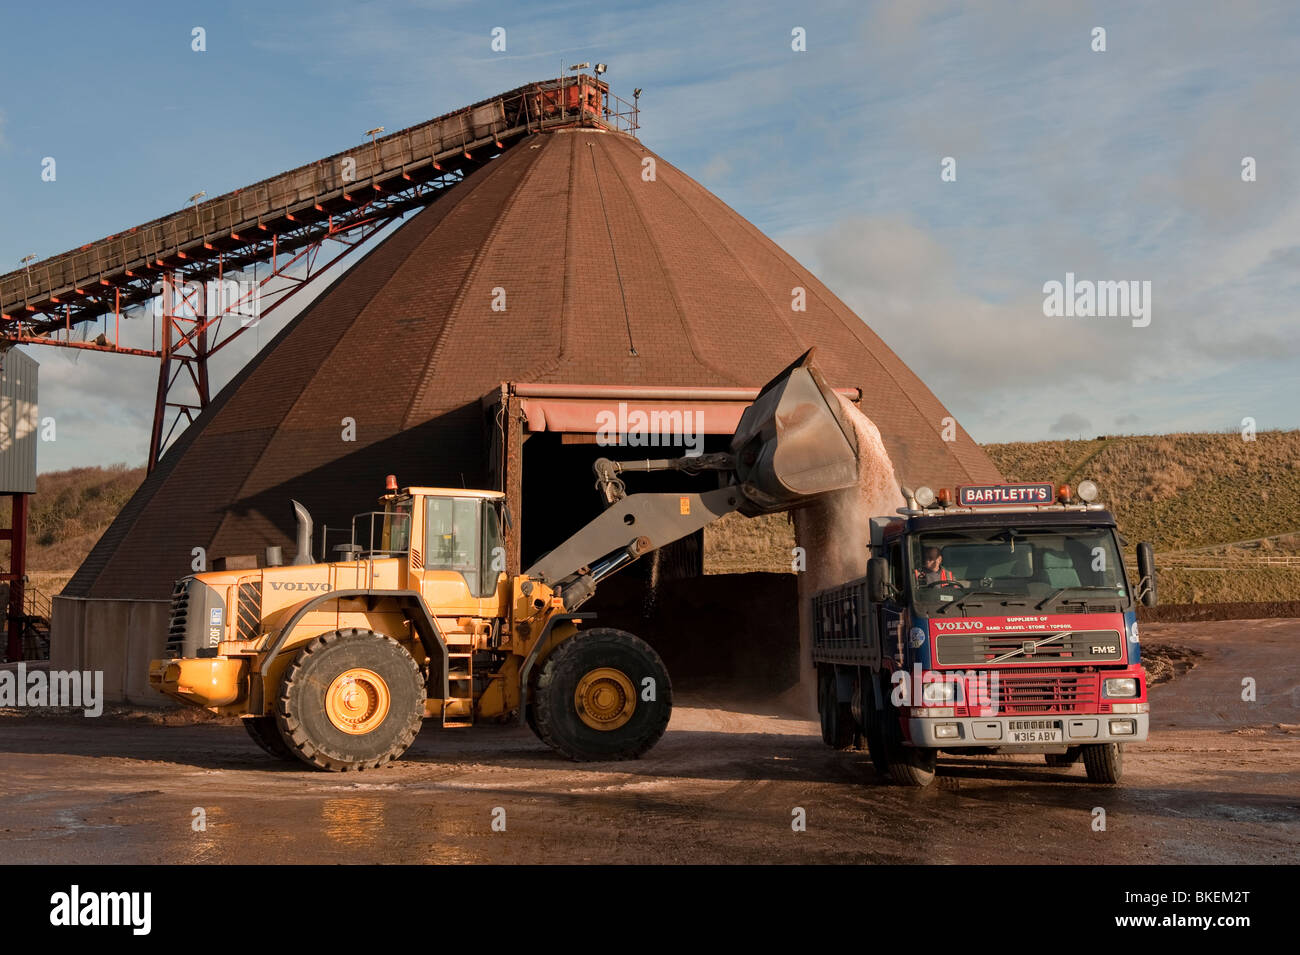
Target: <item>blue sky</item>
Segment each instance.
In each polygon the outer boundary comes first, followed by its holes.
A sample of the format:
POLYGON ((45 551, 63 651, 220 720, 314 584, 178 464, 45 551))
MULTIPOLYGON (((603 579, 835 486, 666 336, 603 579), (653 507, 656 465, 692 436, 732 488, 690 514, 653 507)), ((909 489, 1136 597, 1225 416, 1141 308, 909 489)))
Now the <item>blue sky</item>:
MULTIPOLYGON (((558 71, 561 61, 605 60, 614 92, 643 88, 641 136, 648 146, 710 188, 810 268, 905 358, 980 442, 1237 427, 1249 415, 1263 428, 1300 427, 1300 188, 1300 14, 1290 3, 960 3, 914 0, 869 4, 751 3, 743 9, 701 2, 631 4, 327 3, 132 4, 129 14, 86 2, 8 5, 0 32, 0 271, 17 267, 23 254, 52 255, 179 208, 199 189, 215 195, 353 145, 374 125, 393 130, 558 71), (1153 321, 1143 329, 1124 319, 1044 317, 1043 285, 1069 272, 1082 279, 1151 281, 1153 321), (491 30, 507 29, 507 52, 491 52, 491 30), (57 158, 57 182, 39 179, 45 156, 57 158), (940 181, 941 160, 956 159, 957 181, 940 181), (206 30, 206 53, 190 50, 195 26, 206 30), (1241 181, 1245 156, 1256 160, 1257 181, 1241 181), (791 50, 793 28, 806 30, 807 51, 791 50), (1106 52, 1092 50, 1094 27, 1106 29, 1106 52)), ((32 349, 42 366, 42 413, 56 416, 59 440, 41 447, 41 470, 145 458, 157 367, 146 360, 32 349)), ((279 326, 270 321, 213 369, 219 383, 279 326)), ((140 318, 126 334, 147 341, 149 321, 140 318)))

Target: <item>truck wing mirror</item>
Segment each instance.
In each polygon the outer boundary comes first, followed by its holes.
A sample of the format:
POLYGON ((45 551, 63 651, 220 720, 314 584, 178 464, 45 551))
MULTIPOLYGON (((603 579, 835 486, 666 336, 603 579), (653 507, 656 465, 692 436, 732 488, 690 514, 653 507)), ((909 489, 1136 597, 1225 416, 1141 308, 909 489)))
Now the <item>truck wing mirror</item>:
POLYGON ((1139 577, 1137 588, 1137 595, 1140 601, 1144 606, 1153 607, 1157 604, 1156 576, 1153 546, 1148 542, 1140 542, 1137 546, 1137 561, 1139 577))
POLYGON ((889 570, 888 561, 882 557, 873 557, 868 560, 867 569, 868 597, 874 603, 881 603, 888 599, 889 592, 888 580, 889 570))

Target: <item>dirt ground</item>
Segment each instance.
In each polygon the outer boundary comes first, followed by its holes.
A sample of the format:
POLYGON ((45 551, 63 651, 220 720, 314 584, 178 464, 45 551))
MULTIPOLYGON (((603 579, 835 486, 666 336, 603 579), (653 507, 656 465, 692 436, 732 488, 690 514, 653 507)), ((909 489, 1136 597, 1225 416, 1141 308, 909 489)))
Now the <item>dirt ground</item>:
POLYGON ((724 693, 684 692, 664 740, 640 762, 577 765, 552 754, 522 728, 502 725, 443 731, 430 723, 403 760, 377 772, 342 776, 302 770, 263 756, 236 724, 191 719, 9 715, 0 719, 0 862, 113 863, 580 862, 1185 863, 1296 863, 1300 857, 1300 619, 1144 625, 1144 642, 1201 651, 1178 657, 1174 678, 1152 688, 1152 739, 1128 748, 1126 781, 1118 787, 1090 785, 1081 767, 1049 770, 1041 757, 941 757, 939 780, 923 792, 886 785, 875 775, 865 754, 832 752, 821 744, 815 724, 724 693), (1257 702, 1242 701, 1242 681, 1256 681, 1257 702), (792 829, 796 807, 805 811, 806 832, 792 829), (194 831, 195 809, 205 813, 206 831, 194 831), (1097 807, 1105 811, 1105 831, 1094 830, 1097 807))

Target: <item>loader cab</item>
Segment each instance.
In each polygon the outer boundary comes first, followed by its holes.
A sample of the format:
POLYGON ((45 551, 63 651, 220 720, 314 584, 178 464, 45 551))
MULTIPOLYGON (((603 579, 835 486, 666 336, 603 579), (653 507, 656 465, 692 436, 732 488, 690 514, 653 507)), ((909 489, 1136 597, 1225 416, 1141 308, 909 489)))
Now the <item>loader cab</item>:
POLYGON ((403 525, 409 527, 410 541, 406 556, 412 589, 419 589, 436 615, 500 616, 503 598, 499 593, 506 582, 503 525, 504 495, 500 492, 459 489, 413 487, 385 496, 386 511, 391 511, 393 533, 401 535, 403 525))

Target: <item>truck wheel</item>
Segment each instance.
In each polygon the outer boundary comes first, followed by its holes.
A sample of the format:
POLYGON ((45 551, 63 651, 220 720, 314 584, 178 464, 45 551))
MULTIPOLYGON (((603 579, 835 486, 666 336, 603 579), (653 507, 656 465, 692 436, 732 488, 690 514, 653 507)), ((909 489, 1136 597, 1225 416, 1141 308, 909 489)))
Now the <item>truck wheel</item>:
POLYGON ((324 634, 302 647, 284 674, 275 716, 282 739, 295 756, 312 767, 333 771, 373 769, 401 756, 411 744, 421 725, 424 710, 425 688, 421 672, 409 653, 393 639, 368 630, 352 629, 324 634))
MULTIPOLYGON (((894 729, 898 739, 890 746, 889 759, 889 773, 894 782, 900 785, 918 788, 926 787, 932 783, 935 777, 937 765, 937 752, 932 749, 919 749, 901 745, 901 729, 894 729)), ((892 721, 897 725, 897 720, 892 721)))
POLYGON ((273 757, 292 762, 296 761, 296 756, 285 743, 280 735, 274 715, 241 719, 241 721, 248 734, 262 750, 273 757))
POLYGON ((818 708, 822 738, 825 744, 837 750, 848 750, 854 748, 856 728, 850 703, 843 703, 838 700, 835 669, 832 665, 818 664, 818 708))
MULTIPOLYGON (((867 685, 863 685, 861 690, 863 698, 861 705, 865 723, 864 734, 866 744, 873 766, 878 774, 883 777, 888 775, 889 767, 885 738, 882 725, 884 716, 875 707, 874 697, 869 693, 867 685)), ((859 677, 860 682, 865 678, 859 677)))
POLYGON ((883 723, 882 732, 884 738, 889 777, 897 784, 920 789, 931 784, 936 775, 937 753, 934 749, 919 749, 903 745, 902 729, 897 713, 889 710, 880 715, 883 723))
POLYGON ((1081 746, 1072 746, 1067 748, 1065 754, 1045 754, 1045 759, 1046 763, 1049 767, 1060 768, 1067 768, 1072 766, 1082 758, 1081 746))
POLYGON ((641 757, 664 735, 671 713, 672 691, 668 674, 659 656, 647 643, 629 633, 607 627, 582 631, 564 641, 548 656, 537 682, 536 698, 533 702, 537 735, 551 747, 576 761, 621 760, 641 757))
POLYGON ((1088 778, 1091 782, 1110 784, 1118 783, 1123 773, 1123 745, 1111 742, 1100 744, 1091 744, 1083 746, 1083 758, 1088 778))

